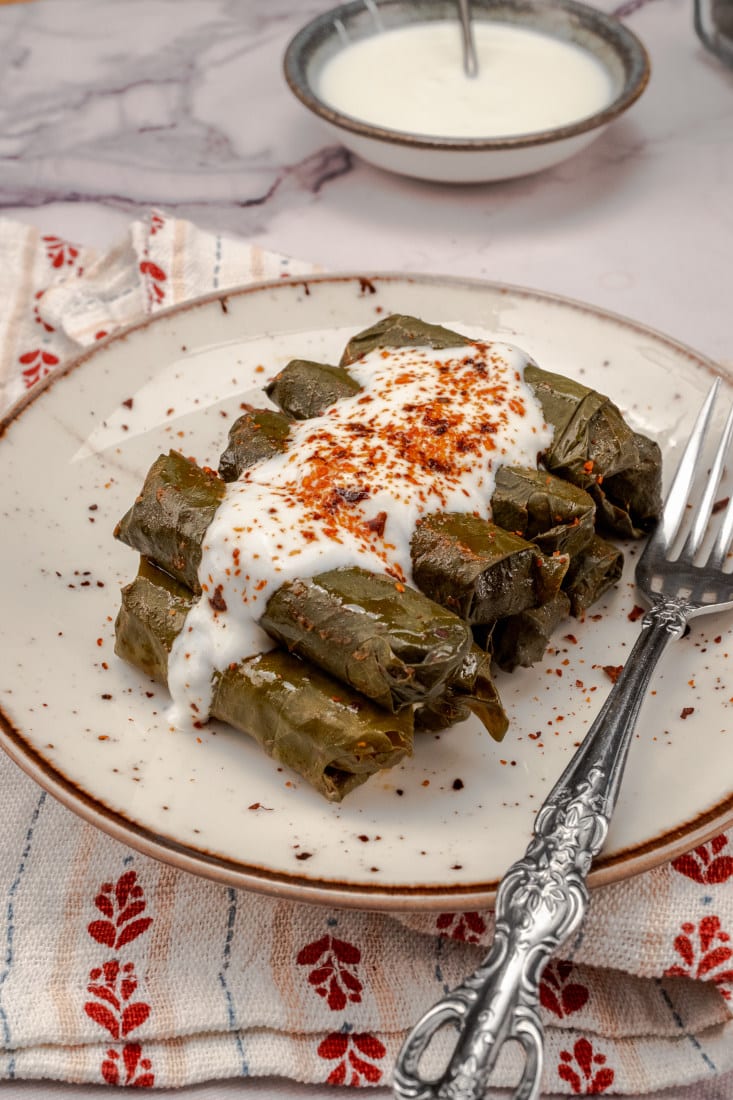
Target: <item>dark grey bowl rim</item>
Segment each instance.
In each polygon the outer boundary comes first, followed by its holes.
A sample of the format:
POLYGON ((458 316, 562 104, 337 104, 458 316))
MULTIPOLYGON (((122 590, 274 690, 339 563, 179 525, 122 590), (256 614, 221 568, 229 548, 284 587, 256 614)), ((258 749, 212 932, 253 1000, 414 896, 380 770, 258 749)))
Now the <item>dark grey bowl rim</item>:
MULTIPOLYGON (((638 37, 615 17, 575 0, 474 0, 474 17, 492 19, 509 10, 530 20, 534 13, 543 14, 553 10, 568 14, 582 26, 602 37, 615 51, 624 68, 624 84, 617 96, 602 110, 565 126, 497 138, 445 138, 419 135, 377 126, 342 113, 323 102, 312 88, 308 73, 309 60, 314 49, 333 34, 334 19, 346 20, 365 9, 364 0, 351 0, 317 16, 301 28, 288 43, 283 60, 283 72, 291 91, 308 109, 326 122, 365 138, 418 149, 451 152, 485 152, 526 148, 570 139, 607 125, 624 112, 639 98, 649 82, 651 66, 647 51, 638 37)), ((380 0, 377 6, 380 11, 402 4, 405 0, 380 0)))

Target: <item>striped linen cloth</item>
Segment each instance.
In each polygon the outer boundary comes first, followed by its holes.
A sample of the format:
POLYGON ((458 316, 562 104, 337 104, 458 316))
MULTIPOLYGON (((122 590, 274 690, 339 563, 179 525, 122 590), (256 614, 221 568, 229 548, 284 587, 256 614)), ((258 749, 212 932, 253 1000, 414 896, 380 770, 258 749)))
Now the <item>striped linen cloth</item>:
MULTIPOLYGON (((2 755, 0 762, 0 1080, 45 1079, 165 1088, 227 1078, 277 1076, 314 1084, 386 1086, 402 1037, 420 1013, 476 966, 492 936, 490 912, 385 915, 308 906, 219 886, 138 854, 86 824, 45 794, 2 755)), ((628 881, 596 890, 583 932, 563 959, 554 959, 543 976, 542 1003, 547 1033, 545 1091, 561 1095, 635 1095, 690 1084, 690 1099, 728 1095, 733 1067, 733 835, 722 834, 682 858, 628 881)), ((255 280, 307 273, 313 268, 155 212, 132 224, 123 242, 103 255, 25 226, 0 220, 0 407, 4 410, 84 346, 149 313, 208 291, 255 280)), ((499 1085, 513 1081, 519 1064, 510 1056, 499 1071, 499 1085)))

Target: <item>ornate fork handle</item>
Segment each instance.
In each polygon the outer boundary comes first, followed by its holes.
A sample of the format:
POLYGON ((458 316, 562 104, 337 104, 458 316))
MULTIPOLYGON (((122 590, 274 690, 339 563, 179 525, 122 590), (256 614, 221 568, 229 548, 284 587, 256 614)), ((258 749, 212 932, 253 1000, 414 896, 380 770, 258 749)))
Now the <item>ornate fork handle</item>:
POLYGON ((427 1012, 408 1035, 396 1062, 393 1091, 398 1100, 482 1100, 502 1045, 511 1038, 520 1042, 527 1058, 514 1100, 538 1100, 543 1063, 543 1036, 538 1009, 540 976, 551 953, 581 925, 589 901, 586 880, 592 860, 604 844, 643 695, 658 661, 668 642, 683 635, 692 608, 684 600, 660 598, 642 620, 642 629, 620 675, 583 742, 537 814, 532 839, 523 858, 513 864, 503 879, 497 895, 495 936, 489 954, 470 977, 427 1012), (461 1033, 446 1071, 438 1079, 424 1079, 419 1065, 437 1031, 451 1022, 461 1033))

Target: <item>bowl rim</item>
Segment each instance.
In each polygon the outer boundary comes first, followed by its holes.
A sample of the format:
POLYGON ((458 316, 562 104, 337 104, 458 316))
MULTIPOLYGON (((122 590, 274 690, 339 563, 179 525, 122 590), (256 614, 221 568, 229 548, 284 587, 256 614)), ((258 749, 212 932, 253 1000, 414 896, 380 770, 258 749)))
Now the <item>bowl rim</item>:
MULTIPOLYGON (((596 32, 615 50, 624 67, 624 84, 613 100, 602 109, 571 123, 552 128, 493 138, 447 137, 421 135, 380 126, 358 119, 326 104, 313 89, 308 72, 311 51, 335 30, 335 20, 341 21, 369 9, 365 0, 350 0, 320 14, 301 27, 288 43, 283 58, 283 74, 292 93, 312 112, 331 125, 364 138, 415 149, 450 152, 486 152, 527 148, 575 138, 607 125, 624 112, 641 96, 650 79, 651 63, 647 50, 637 35, 612 15, 577 0, 474 0, 474 16, 485 21, 500 21, 508 10, 530 18, 534 13, 561 12, 576 18, 582 25, 596 32)), ((379 11, 402 5, 405 0, 380 0, 376 6, 379 11)))

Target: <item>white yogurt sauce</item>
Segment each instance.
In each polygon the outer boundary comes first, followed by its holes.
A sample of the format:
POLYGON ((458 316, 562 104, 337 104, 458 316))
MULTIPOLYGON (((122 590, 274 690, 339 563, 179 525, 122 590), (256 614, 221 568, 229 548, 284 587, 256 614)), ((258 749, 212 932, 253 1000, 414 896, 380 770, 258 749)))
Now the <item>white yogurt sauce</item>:
POLYGON ((614 92, 610 75, 595 56, 575 44, 513 24, 473 21, 479 68, 478 76, 468 79, 463 71, 460 31, 457 20, 414 24, 390 30, 350 44, 326 62, 316 89, 326 104, 361 121, 389 129, 425 136, 456 138, 492 138, 531 133, 572 123, 600 111, 612 101, 614 92))
POLYGON ((332 405, 322 416, 293 424, 287 450, 244 471, 240 479, 229 486, 206 535, 199 575, 204 594, 191 610, 170 654, 168 674, 173 724, 183 726, 208 716, 213 672, 273 647, 273 642, 257 623, 271 594, 287 579, 306 578, 349 564, 393 576, 397 586, 411 581, 410 540, 419 516, 437 511, 473 512, 488 519, 497 468, 510 462, 535 465, 537 455, 552 439, 539 405, 522 378, 528 356, 509 344, 479 342, 453 349, 408 348, 375 351, 348 368, 363 390, 332 405))

